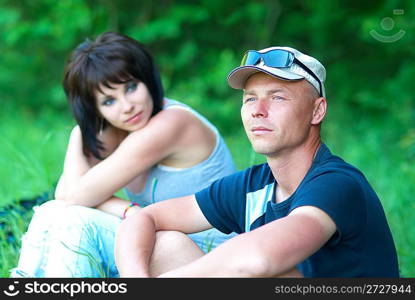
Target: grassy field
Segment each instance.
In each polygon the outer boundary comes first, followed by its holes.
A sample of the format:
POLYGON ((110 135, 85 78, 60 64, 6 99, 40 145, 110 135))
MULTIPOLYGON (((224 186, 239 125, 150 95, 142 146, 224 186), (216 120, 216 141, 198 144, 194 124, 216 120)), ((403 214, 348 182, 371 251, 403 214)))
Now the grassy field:
POLYGON ((2 226, 0 232, 0 277, 8 277, 8 270, 16 265, 21 236, 26 229, 32 212, 31 210, 23 211, 19 210, 14 204, 18 201, 25 199, 32 199, 50 191, 55 184, 62 169, 62 161, 70 128, 71 120, 62 116, 57 116, 49 112, 44 112, 35 114, 23 109, 5 106, 1 111, 0 142, 1 146, 0 155, 0 176, 2 180, 0 186, 0 222, 2 226), (10 204, 16 208, 10 209, 10 204))
MULTIPOLYGON (((414 213, 415 206, 411 196, 415 191, 414 185, 408 183, 415 182, 414 172, 406 161, 393 137, 385 133, 386 124, 379 120, 379 124, 371 124, 372 131, 364 131, 369 125, 362 122, 355 122, 346 131, 344 125, 351 120, 329 117, 327 123, 323 130, 324 139, 333 152, 362 170, 381 198, 397 247, 402 277, 415 277, 415 254, 412 248, 415 244, 414 213)), ((26 110, 13 107, 4 107, 1 112, 0 141, 1 145, 0 160, 0 176, 2 180, 0 187, 0 208, 14 203, 18 200, 32 198, 52 190, 62 169, 62 163, 69 133, 74 123, 68 114, 58 115, 52 112, 46 111, 35 114, 26 110)), ((0 277, 9 277, 9 269, 16 265, 21 236, 26 229, 31 213, 13 210, 8 214, 0 214, 0 220, 3 224, 0 233, 0 277)), ((219 126, 232 153, 239 169, 265 161, 263 157, 253 152, 242 128, 230 132, 225 130, 226 124, 219 126)))

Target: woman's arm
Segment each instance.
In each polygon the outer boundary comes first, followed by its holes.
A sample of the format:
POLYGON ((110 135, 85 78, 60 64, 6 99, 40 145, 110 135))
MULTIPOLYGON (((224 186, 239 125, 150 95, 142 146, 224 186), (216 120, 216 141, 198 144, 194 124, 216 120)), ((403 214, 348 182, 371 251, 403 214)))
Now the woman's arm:
POLYGON ((64 181, 63 174, 62 174, 59 179, 57 185, 55 189, 54 199, 57 200, 64 200, 65 198, 65 192, 64 181))
MULTIPOLYGON (((118 217, 123 217, 125 209, 130 205, 130 201, 126 200, 114 196, 109 199, 99 204, 95 208, 118 217)), ((55 199, 60 200, 65 199, 64 176, 62 175, 59 180, 55 192, 55 199)), ((129 209, 127 215, 132 214, 131 213, 140 209, 139 207, 134 207, 129 209)))
MULTIPOLYGON (((59 180, 55 192, 55 199, 60 200, 65 200, 66 198, 67 191, 70 187, 70 185, 76 183, 90 168, 99 163, 98 159, 92 157, 86 157, 83 152, 82 147, 82 139, 80 130, 78 126, 75 126, 71 133, 65 158, 64 171, 59 180)), ((123 215, 124 211, 129 204, 129 201, 113 196, 107 200, 105 198, 96 208, 108 213, 121 217, 123 215)), ((100 137, 104 145, 105 151, 101 154, 105 157, 115 150, 119 143, 113 131, 109 127, 100 137)))
MULTIPOLYGON (((71 164, 65 164, 65 177, 68 171, 68 190, 65 199, 66 203, 95 207, 105 200, 110 198, 113 194, 126 185, 134 178, 162 160, 177 152, 182 139, 191 128, 189 113, 183 110, 173 110, 168 110, 162 111, 152 118, 145 127, 137 131, 131 133, 123 140, 115 151, 102 161, 90 168, 87 167, 87 162, 79 158, 76 161, 76 168, 71 164)), ((74 143, 72 147, 68 147, 68 153, 75 153, 79 154, 82 150, 80 144, 74 143)), ((78 133, 74 132, 74 138, 79 138, 78 133)))
POLYGON ((61 194, 65 194, 65 201, 66 199, 67 193, 91 167, 87 157, 85 156, 83 152, 82 135, 79 126, 75 126, 71 132, 68 145, 64 163, 63 174, 60 180, 61 194))
POLYGON ((55 191, 55 200, 66 200, 67 191, 71 184, 72 183, 77 181, 86 171, 90 169, 91 165, 91 161, 86 158, 82 150, 82 141, 81 132, 79 126, 75 126, 72 130, 70 136, 65 157, 64 162, 63 172, 60 177, 57 185, 55 191))
MULTIPOLYGON (((121 218, 123 216, 126 209, 130 204, 130 201, 126 200, 116 197, 111 197, 111 198, 95 207, 96 208, 103 211, 111 214, 121 218)), ((135 206, 130 209, 128 209, 126 216, 130 215, 132 212, 142 209, 136 206, 135 206)))

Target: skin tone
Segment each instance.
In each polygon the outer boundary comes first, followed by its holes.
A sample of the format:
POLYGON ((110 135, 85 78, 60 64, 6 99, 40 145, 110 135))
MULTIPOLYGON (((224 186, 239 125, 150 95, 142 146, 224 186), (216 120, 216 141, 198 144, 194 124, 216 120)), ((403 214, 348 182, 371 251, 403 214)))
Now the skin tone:
POLYGON ((277 194, 277 202, 283 201, 293 193, 310 167, 314 156, 320 144, 320 124, 325 114, 326 108, 325 98, 314 98, 314 89, 307 81, 285 81, 276 79, 263 73, 257 73, 248 80, 244 90, 241 116, 245 131, 255 151, 266 156, 267 160, 278 183, 277 194))
MULTIPOLYGON (((96 91, 96 103, 99 113, 110 124, 99 137, 102 141, 107 151, 103 154, 105 159, 101 161, 85 156, 82 151, 82 142, 80 129, 77 125, 71 133, 64 164, 64 171, 59 182, 55 196, 57 200, 62 200, 68 205, 81 205, 89 207, 95 207, 118 216, 122 215, 129 202, 113 196, 117 191, 126 186, 137 192, 141 190, 145 182, 147 170, 157 164, 180 168, 186 168, 194 165, 206 159, 214 149, 216 142, 215 134, 193 114, 183 109, 173 108, 166 109, 151 117, 153 106, 153 101, 146 85, 138 81, 131 81, 121 84, 113 84, 108 87, 102 85, 100 91, 96 91)), ((140 209, 135 207, 128 210, 129 214, 140 209)))
POLYGON ((100 87, 101 91, 96 91, 95 95, 97 108, 102 117, 110 123, 112 127, 125 132, 132 132, 143 128, 148 122, 151 116, 153 109, 153 102, 150 94, 145 84, 137 81, 130 81, 124 84, 115 84, 111 86, 111 88, 101 85, 100 87))
MULTIPOLYGON (((245 86, 241 111, 241 116, 247 135, 256 151, 265 154, 278 185, 276 196, 276 202, 285 201, 296 189, 311 165, 315 154, 320 144, 320 125, 326 113, 326 99, 314 96, 316 92, 310 91, 311 86, 305 81, 284 81, 262 73, 256 73, 248 79, 245 86)), ((330 217, 317 207, 303 206, 294 210, 287 216, 269 223, 249 232, 243 233, 225 242, 207 254, 189 263, 159 275, 163 277, 263 277, 296 276, 295 266, 321 248, 335 232, 336 226, 330 217)), ((147 277, 151 275, 149 264, 155 241, 155 233, 159 231, 170 230, 188 233, 211 228, 196 202, 194 196, 188 196, 155 204, 136 213, 123 222, 119 229, 116 242, 116 260, 121 276, 129 277, 140 276, 147 277)))

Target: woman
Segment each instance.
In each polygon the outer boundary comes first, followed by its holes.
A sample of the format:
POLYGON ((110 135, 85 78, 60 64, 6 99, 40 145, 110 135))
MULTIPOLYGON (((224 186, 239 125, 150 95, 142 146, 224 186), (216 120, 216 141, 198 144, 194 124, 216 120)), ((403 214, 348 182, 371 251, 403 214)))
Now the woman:
MULTIPOLYGON (((216 128, 202 116, 186 105, 164 97, 160 77, 151 57, 141 44, 126 36, 109 32, 99 36, 93 41, 87 40, 75 49, 65 67, 63 86, 78 125, 71 132, 64 164, 64 169, 55 193, 55 200, 49 201, 36 209, 27 233, 23 237, 18 267, 12 270, 12 277, 24 276, 35 277, 114 277, 118 275, 115 265, 113 252, 115 232, 120 221, 141 207, 156 202, 195 193, 208 185, 213 181, 236 171, 229 151, 216 128), (123 187, 132 203, 114 196, 123 187)), ((205 252, 234 235, 223 235, 217 229, 189 235, 205 252)))

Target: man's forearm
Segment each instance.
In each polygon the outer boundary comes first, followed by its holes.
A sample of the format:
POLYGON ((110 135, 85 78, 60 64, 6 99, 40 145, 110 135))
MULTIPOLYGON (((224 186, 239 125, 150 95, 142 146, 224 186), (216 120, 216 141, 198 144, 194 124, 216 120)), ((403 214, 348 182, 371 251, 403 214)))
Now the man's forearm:
POLYGON ((120 277, 150 277, 149 264, 153 250, 155 241, 155 225, 151 218, 144 214, 140 213, 137 213, 125 219, 121 224, 117 232, 115 250, 115 258, 120 277))
POLYGON ((186 265, 160 275, 159 277, 264 277, 263 275, 264 270, 260 256, 255 246, 248 243, 247 244, 245 238, 242 234, 225 242, 202 257, 186 265))
POLYGON ((160 275, 159 277, 242 277, 246 278, 253 277, 302 277, 302 274, 297 271, 294 265, 289 269, 282 269, 271 274, 270 270, 275 270, 280 268, 270 268, 269 264, 273 262, 273 259, 268 259, 256 241, 248 237, 250 234, 245 233, 230 239, 202 257, 186 265, 160 275))

